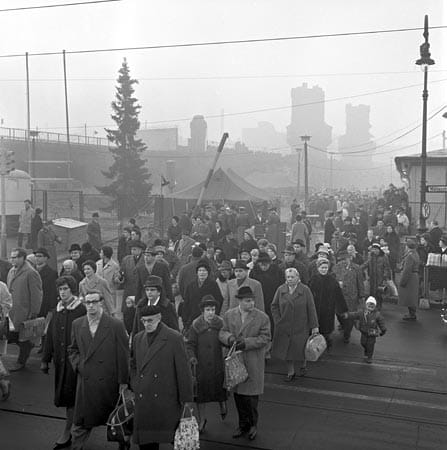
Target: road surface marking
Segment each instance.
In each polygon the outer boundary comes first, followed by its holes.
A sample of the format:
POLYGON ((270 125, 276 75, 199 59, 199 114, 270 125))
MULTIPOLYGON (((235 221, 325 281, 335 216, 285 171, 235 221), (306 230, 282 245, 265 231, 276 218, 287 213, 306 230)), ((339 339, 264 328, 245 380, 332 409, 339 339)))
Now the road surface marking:
POLYGON ((374 401, 396 405, 419 407, 444 411, 447 411, 447 406, 438 405, 424 402, 420 402, 407 400, 373 396, 344 392, 324 390, 309 388, 298 386, 288 386, 272 383, 265 383, 265 387, 304 393, 324 395, 336 397, 347 398, 358 400, 374 401))
MULTIPOLYGON (((415 367, 410 366, 396 365, 384 363, 380 363, 374 362, 373 367, 377 367, 382 368, 388 370, 399 370, 407 372, 424 373, 434 375, 436 375, 437 371, 436 369, 432 369, 415 367)), ((329 362, 350 365, 356 365, 366 367, 364 362, 353 361, 332 359, 328 359, 323 362, 329 362)))

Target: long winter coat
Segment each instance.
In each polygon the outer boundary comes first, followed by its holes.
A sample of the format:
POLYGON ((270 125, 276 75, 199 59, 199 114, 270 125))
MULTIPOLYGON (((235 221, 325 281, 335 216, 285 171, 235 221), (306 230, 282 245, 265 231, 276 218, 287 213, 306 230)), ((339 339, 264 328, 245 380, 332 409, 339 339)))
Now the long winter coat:
POLYGON ((193 398, 192 379, 182 335, 160 323, 153 341, 149 348, 148 344, 147 333, 143 331, 137 334, 133 340, 132 345, 130 366, 131 370, 131 384, 135 397, 134 433, 133 438, 134 442, 140 445, 153 442, 164 443, 172 443, 182 412, 182 403, 191 402, 193 398))
POLYGON ((124 288, 123 297, 122 308, 124 311, 125 305, 125 299, 129 296, 138 296, 138 282, 137 267, 144 266, 144 259, 142 253, 136 260, 133 255, 129 255, 124 257, 121 263, 121 270, 124 276, 123 290, 124 288))
POLYGON ((243 323, 239 306, 226 312, 223 318, 224 324, 223 328, 219 331, 219 338, 224 345, 229 346, 229 338, 232 336, 237 339, 242 339, 245 344, 245 348, 242 353, 243 360, 248 373, 248 377, 246 381, 236 386, 234 392, 243 395, 259 395, 263 393, 264 389, 264 380, 265 358, 266 349, 271 340, 270 321, 267 315, 263 312, 254 308, 248 315, 243 323))
POLYGON ((73 407, 75 403, 77 377, 69 360, 68 355, 68 348, 71 343, 72 322, 76 319, 86 314, 86 307, 74 296, 72 301, 65 309, 60 301, 49 324, 42 356, 42 362, 49 363, 53 361, 55 371, 54 380, 54 403, 56 407, 73 407))
POLYGON ((111 315, 115 312, 115 301, 112 292, 108 283, 105 279, 94 273, 90 278, 85 277, 79 284, 79 295, 84 298, 88 293, 92 293, 99 292, 104 300, 104 308, 107 313, 111 315))
POLYGON ((348 309, 339 284, 332 275, 328 274, 324 275, 318 274, 311 279, 309 286, 313 295, 318 318, 319 330, 321 334, 330 334, 334 329, 335 313, 342 314, 348 311, 348 309))
POLYGON ((352 262, 348 267, 345 261, 341 261, 335 265, 333 272, 337 281, 342 283, 342 292, 348 307, 349 311, 357 311, 359 307, 359 299, 365 296, 363 275, 360 267, 352 262))
POLYGON ((419 295, 419 267, 420 261, 416 250, 410 250, 405 256, 403 262, 403 269, 402 271, 398 289, 398 302, 400 306, 412 307, 415 308, 418 306, 419 295))
POLYGON ((186 346, 189 358, 195 357, 198 362, 196 369, 197 387, 197 396, 196 400, 198 403, 215 402, 222 402, 226 400, 227 396, 225 389, 223 388, 225 372, 222 349, 222 345, 219 339, 219 332, 223 326, 223 321, 219 316, 215 316, 211 322, 207 322, 201 314, 199 317, 194 320, 189 330, 186 346))
POLYGON ((226 311, 235 307, 239 305, 239 302, 236 296, 240 288, 246 286, 250 287, 253 292, 255 296, 255 308, 265 312, 264 303, 264 297, 261 284, 259 281, 246 277, 239 287, 236 279, 228 280, 227 287, 228 285, 228 302, 223 303, 220 313, 222 317, 226 311))
POLYGON ((318 327, 318 319, 312 294, 310 290, 306 285, 299 283, 293 293, 289 293, 289 287, 285 284, 281 285, 276 292, 274 299, 271 306, 272 314, 275 325, 272 349, 272 355, 282 360, 297 361, 304 361, 305 357, 304 352, 307 340, 309 337, 311 329, 318 327))
POLYGON ((10 269, 7 279, 7 285, 12 297, 12 308, 9 313, 10 318, 14 325, 17 332, 21 324, 25 321, 33 317, 37 317, 41 307, 42 299, 42 284, 41 279, 38 273, 26 260, 23 265, 18 269, 14 267, 10 269))
POLYGON ((367 268, 367 272, 369 277, 369 290, 368 294, 375 297, 382 296, 378 292, 378 288, 384 285, 387 280, 391 279, 391 270, 388 258, 385 254, 381 251, 379 255, 370 254, 367 261, 363 266, 367 268))
POLYGON ((46 264, 42 268, 38 268, 38 272, 41 278, 42 284, 42 288, 43 294, 41 307, 39 313, 39 317, 46 317, 49 311, 53 310, 56 306, 58 301, 57 299, 58 295, 56 287, 56 279, 59 277, 56 271, 46 264))
POLYGON ((139 265, 137 268, 137 298, 142 298, 145 294, 144 284, 148 277, 151 275, 157 276, 161 278, 163 283, 163 289, 166 296, 170 301, 173 301, 172 287, 170 279, 170 275, 168 266, 165 263, 156 261, 152 267, 151 273, 150 274, 145 264, 139 265))
POLYGON ((69 357, 73 368, 77 375, 76 398, 74 412, 74 424, 85 428, 89 428, 105 424, 108 417, 115 407, 119 394, 119 384, 128 384, 129 374, 129 349, 126 331, 122 322, 103 313, 94 337, 92 338, 86 315, 77 319, 72 323, 72 340, 69 350, 69 357))
POLYGON ((197 278, 193 280, 186 288, 184 297, 184 301, 182 309, 182 319, 186 330, 191 325, 193 320, 201 314, 200 306, 201 299, 206 295, 212 295, 219 305, 216 309, 216 314, 219 314, 223 300, 220 289, 216 282, 208 277, 207 278, 200 287, 197 278))

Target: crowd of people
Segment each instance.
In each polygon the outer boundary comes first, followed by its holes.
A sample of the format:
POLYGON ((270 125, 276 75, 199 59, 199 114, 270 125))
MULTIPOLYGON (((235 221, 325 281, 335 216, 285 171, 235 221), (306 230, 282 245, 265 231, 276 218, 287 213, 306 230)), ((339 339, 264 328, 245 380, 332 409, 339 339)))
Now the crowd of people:
MULTIPOLYGON (((309 371, 304 351, 309 337, 322 334, 330 353, 337 324, 344 342, 349 343, 354 326, 359 330, 365 363, 372 363, 376 339, 387 331, 381 311, 384 298, 391 292, 408 311, 403 320, 415 322, 418 303, 421 245, 425 245, 427 254, 440 243, 446 244, 438 251, 447 253, 447 239, 434 228, 418 242, 407 236, 409 226, 381 202, 368 205, 334 198, 333 210, 324 210, 324 237, 311 248, 315 235, 305 212, 294 206, 295 219, 287 246, 279 252, 276 227, 280 221, 277 209, 272 206, 266 215, 259 211, 258 223, 242 206, 236 211, 226 205, 205 208, 201 214, 174 216, 165 238, 143 242, 140 229, 133 218, 124 229, 115 253, 111 246, 102 244, 98 215, 94 214, 85 243, 72 245, 58 273, 52 263, 52 253, 43 245, 31 251, 18 246, 0 266, 0 303, 3 317, 9 316, 8 341, 19 345, 18 361, 8 369, 13 372, 23 370, 34 347, 41 353, 41 371, 55 370, 54 404, 66 409, 66 424, 53 448, 83 449, 92 429, 105 423, 121 397, 134 397, 133 441, 142 449, 158 449, 160 443, 171 442, 184 408, 197 403, 199 432, 204 433, 213 402, 224 421, 230 392, 225 389, 225 357, 230 350, 239 352, 249 377, 231 390, 238 415, 238 424, 232 438, 246 437, 252 441, 257 436, 258 400, 264 389, 265 364, 272 358, 284 361, 284 381, 291 382, 309 371), (46 318, 45 335, 37 340, 19 338, 24 322, 39 317, 46 318), (256 236, 256 225, 265 224, 263 237, 256 236)), ((6 398, 9 386, 3 375, 1 387, 6 398)), ((127 440, 119 448, 130 448, 127 440)))

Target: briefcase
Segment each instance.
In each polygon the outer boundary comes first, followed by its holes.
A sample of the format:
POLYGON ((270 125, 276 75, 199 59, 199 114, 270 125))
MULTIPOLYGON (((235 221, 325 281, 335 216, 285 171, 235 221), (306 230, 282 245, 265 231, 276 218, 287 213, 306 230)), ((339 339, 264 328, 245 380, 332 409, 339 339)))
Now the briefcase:
POLYGON ((40 317, 38 318, 25 321, 20 325, 19 330, 19 341, 28 341, 38 339, 44 335, 45 331, 46 321, 44 317, 40 317))

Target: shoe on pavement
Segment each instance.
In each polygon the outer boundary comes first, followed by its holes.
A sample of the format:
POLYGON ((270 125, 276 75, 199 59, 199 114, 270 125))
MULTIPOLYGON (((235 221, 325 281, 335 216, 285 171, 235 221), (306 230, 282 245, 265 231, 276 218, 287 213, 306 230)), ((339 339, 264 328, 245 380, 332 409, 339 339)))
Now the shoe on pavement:
POLYGON ((26 364, 16 363, 11 367, 10 366, 9 371, 12 372, 16 372, 24 369, 26 364))
POLYGON ((257 427, 255 426, 251 426, 248 432, 248 439, 250 440, 254 440, 256 438, 257 432, 257 427))
POLYGON ((416 321, 417 319, 418 318, 414 315, 407 314, 402 317, 402 320, 407 321, 416 321))
POLYGON ((0 389, 1 395, 0 400, 4 401, 8 399, 10 395, 11 388, 10 387, 10 381, 8 380, 0 380, 0 389))
POLYGON ((365 355, 364 360, 364 362, 369 363, 367 364, 371 364, 372 362, 372 358, 370 357, 366 357, 365 355))

